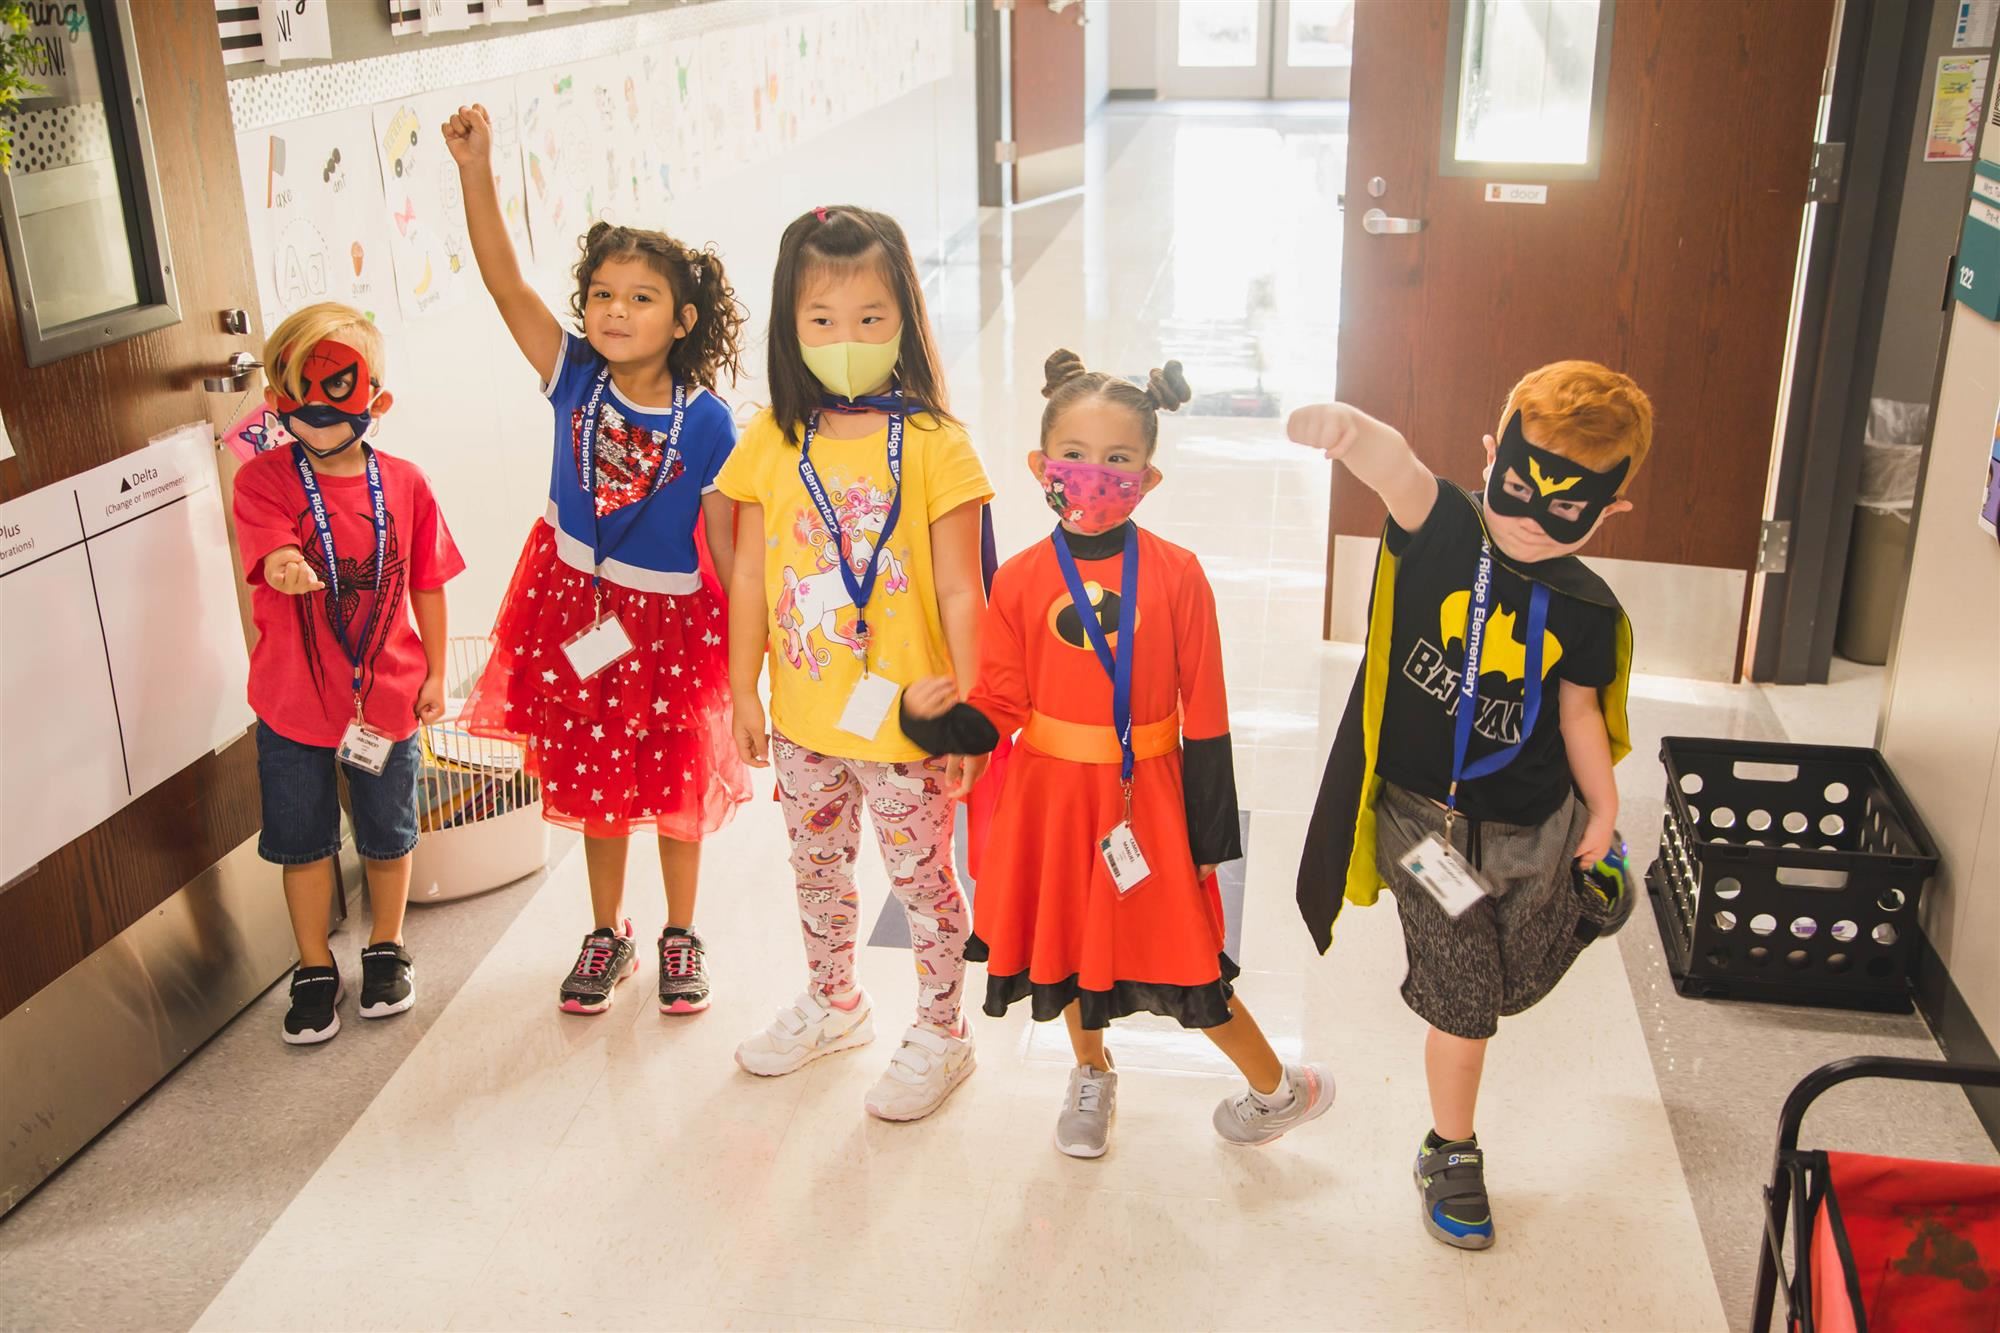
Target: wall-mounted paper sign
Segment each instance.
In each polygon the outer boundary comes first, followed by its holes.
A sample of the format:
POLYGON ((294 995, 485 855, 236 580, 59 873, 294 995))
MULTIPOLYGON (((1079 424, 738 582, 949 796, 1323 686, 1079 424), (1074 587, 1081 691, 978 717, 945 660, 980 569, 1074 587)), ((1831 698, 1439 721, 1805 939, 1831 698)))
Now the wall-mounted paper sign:
POLYGON ((1490 183, 1485 186, 1485 201, 1491 203, 1541 205, 1546 205, 1548 187, 1544 185, 1490 183))

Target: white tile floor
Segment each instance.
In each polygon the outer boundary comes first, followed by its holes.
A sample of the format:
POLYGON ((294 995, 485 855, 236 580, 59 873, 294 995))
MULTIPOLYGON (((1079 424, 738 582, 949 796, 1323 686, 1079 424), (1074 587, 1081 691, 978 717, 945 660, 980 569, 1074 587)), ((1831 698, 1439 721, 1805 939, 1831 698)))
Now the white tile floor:
MULTIPOLYGON (((1201 1037, 1138 1021, 1113 1038, 1125 1071, 1113 1152, 1094 1164, 1060 1157, 1049 1142, 1067 1060, 1059 1032, 977 1018, 980 1071, 931 1121, 898 1127, 867 1118, 861 1096, 890 1052, 885 1043, 772 1082, 738 1073, 729 1051, 799 987, 800 954, 777 811, 760 800, 710 844, 704 918, 718 997, 707 1016, 669 1021, 652 1010, 644 972, 610 1016, 585 1021, 557 1014, 549 998, 586 918, 581 858, 560 866, 199 1321, 201 1329, 895 1327, 1708 1329, 1725 1323, 1618 950, 1592 949, 1551 1001, 1508 1026, 1482 1116, 1503 1239, 1493 1253, 1467 1257, 1429 1241, 1417 1223, 1408 1157, 1428 1122, 1420 1060, 1422 1026, 1395 998, 1402 954, 1393 912, 1352 911, 1328 960, 1314 956, 1291 902, 1296 853, 1354 655, 1317 641, 1329 466, 1284 444, 1273 420, 1200 418, 1168 424, 1159 461, 1169 478, 1141 519, 1199 551, 1218 590, 1228 647, 1242 794, 1252 812, 1241 989, 1281 1048, 1332 1062, 1342 1093, 1330 1117, 1261 1153, 1226 1149, 1207 1117, 1235 1081, 1201 1037)), ((1035 441, 1042 359, 1059 344, 1131 374, 1178 354, 1198 391, 1264 386, 1291 402, 1330 383, 1338 257, 1328 221, 1344 143, 1336 124, 1116 117, 1106 129, 1130 141, 951 372, 954 390, 996 481, 1002 550, 1040 538, 1048 522, 1020 457, 1035 441), (1296 198, 1245 211, 1237 184, 1295 181, 1296 198)), ((863 976, 888 1015, 914 1004, 914 976, 900 951, 864 949, 863 976)), ((640 936, 658 931, 660 903, 636 892, 640 936)), ((878 866, 865 866, 870 916, 888 894, 878 866)))

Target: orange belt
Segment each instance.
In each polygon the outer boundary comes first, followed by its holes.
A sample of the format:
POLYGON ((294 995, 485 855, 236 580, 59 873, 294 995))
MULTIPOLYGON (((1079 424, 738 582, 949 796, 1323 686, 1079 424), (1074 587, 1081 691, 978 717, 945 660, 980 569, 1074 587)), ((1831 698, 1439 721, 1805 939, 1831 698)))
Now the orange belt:
MULTIPOLYGON (((1074 723, 1036 712, 1031 714, 1020 736, 1024 743, 1051 757, 1079 763, 1116 765, 1122 763, 1122 752, 1115 729, 1111 726, 1074 723)), ((1134 725, 1132 739, 1136 759, 1142 760, 1171 754, 1179 749, 1181 737, 1179 716, 1173 716, 1158 722, 1134 725)))

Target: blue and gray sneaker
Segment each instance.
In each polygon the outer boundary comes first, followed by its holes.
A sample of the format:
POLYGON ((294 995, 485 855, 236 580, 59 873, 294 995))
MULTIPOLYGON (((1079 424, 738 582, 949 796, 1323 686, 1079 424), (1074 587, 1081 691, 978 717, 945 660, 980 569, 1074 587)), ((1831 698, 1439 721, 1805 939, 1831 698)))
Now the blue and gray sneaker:
POLYGON ((1425 1137, 1416 1159, 1414 1173, 1422 1204, 1424 1225, 1431 1236, 1458 1249, 1483 1250, 1494 1244, 1495 1232, 1483 1176, 1483 1153, 1476 1140, 1440 1141, 1433 1132, 1425 1137))

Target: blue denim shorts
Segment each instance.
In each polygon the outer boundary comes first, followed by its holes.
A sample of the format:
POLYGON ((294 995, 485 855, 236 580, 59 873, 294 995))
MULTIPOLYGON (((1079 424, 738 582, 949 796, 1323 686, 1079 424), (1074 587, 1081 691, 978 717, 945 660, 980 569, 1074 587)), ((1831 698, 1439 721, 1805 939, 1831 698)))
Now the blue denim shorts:
POLYGON ((381 776, 339 763, 335 748, 305 745, 285 738, 260 721, 256 728, 263 823, 258 852, 263 859, 282 865, 308 864, 337 855, 341 841, 338 777, 347 781, 357 852, 366 860, 393 861, 411 852, 418 842, 416 784, 421 752, 416 735, 395 744, 381 776))

